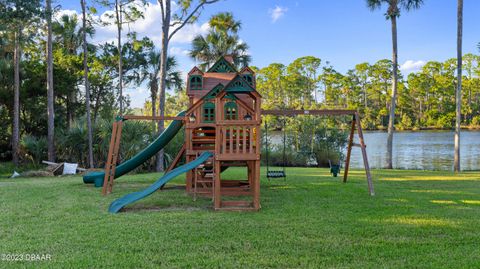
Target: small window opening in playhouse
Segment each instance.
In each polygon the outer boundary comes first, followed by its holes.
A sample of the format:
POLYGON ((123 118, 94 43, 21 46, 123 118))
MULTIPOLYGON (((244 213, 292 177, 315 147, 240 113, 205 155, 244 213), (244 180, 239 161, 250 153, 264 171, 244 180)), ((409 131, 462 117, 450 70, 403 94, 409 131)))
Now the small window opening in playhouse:
POLYGON ((202 90, 202 77, 197 75, 193 76, 191 76, 190 81, 190 89, 193 90, 202 90))
POLYGON ((240 81, 235 81, 233 85, 236 87, 243 87, 243 83, 240 81))
POLYGON ((215 120, 215 104, 211 102, 208 102, 203 105, 203 121, 206 122, 214 122, 215 120))
POLYGON ((244 74, 243 76, 244 80, 246 80, 248 84, 250 84, 252 87, 253 83, 253 78, 251 74, 244 74))
POLYGON ((225 120, 235 120, 238 118, 237 111, 237 106, 235 102, 227 102, 225 105, 225 120))

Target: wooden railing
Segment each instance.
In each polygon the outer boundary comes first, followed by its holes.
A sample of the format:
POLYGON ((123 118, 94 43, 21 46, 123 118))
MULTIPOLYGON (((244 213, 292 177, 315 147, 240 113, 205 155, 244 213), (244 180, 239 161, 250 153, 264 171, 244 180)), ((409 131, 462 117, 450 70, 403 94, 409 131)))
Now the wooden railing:
POLYGON ((219 159, 230 160, 249 160, 256 159, 260 156, 259 139, 259 125, 249 122, 242 121, 244 122, 237 122, 234 124, 222 124, 217 126, 217 137, 216 154, 219 159))

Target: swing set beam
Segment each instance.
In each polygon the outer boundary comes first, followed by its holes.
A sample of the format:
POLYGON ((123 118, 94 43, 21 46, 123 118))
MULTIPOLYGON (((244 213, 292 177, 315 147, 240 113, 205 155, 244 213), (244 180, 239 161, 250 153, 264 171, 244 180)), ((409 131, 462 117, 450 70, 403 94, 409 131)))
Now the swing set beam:
POLYGON ((345 169, 343 181, 345 184, 347 181, 350 163, 351 153, 352 147, 357 146, 361 149, 364 166, 366 175, 369 193, 373 197, 375 194, 366 149, 366 145, 364 140, 359 113, 355 110, 328 109, 312 110, 300 110, 288 109, 284 110, 262 110, 261 115, 288 116, 306 115, 325 116, 352 116, 351 128, 349 138, 347 149, 347 154, 345 162, 345 169), (356 129, 359 143, 353 143, 355 132, 356 129))
POLYGON ((331 109, 309 110, 300 110, 287 109, 283 110, 262 110, 262 115, 267 115, 286 116, 307 115, 313 115, 326 116, 330 115, 334 116, 341 115, 354 115, 358 114, 356 110, 347 110, 331 109))

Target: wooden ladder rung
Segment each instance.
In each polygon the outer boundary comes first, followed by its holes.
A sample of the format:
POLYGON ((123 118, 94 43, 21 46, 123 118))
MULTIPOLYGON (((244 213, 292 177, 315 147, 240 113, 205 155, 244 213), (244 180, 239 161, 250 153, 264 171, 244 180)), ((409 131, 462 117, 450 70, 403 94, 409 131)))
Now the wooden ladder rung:
MULTIPOLYGON (((358 147, 362 148, 362 146, 361 144, 356 143, 352 143, 352 146, 358 147)), ((366 145, 363 146, 364 147, 366 148, 366 145)))

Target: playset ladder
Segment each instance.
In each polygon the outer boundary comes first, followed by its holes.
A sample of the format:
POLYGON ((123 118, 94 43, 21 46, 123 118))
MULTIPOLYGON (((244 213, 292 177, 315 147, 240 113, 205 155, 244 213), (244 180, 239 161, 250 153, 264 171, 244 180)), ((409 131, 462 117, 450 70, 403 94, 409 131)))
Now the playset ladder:
POLYGON ((213 193, 214 191, 215 177, 214 158, 211 158, 204 163, 200 165, 194 169, 194 175, 192 184, 193 186, 193 200, 196 201, 197 194, 207 194, 211 195, 213 201, 214 197, 213 193), (206 170, 206 163, 211 164, 211 170, 206 170), (201 190, 198 189, 199 185, 201 185, 201 190))
POLYGON ((102 191, 103 195, 110 194, 112 192, 113 184, 115 176, 116 165, 118 157, 120 143, 122 131, 123 124, 123 120, 117 120, 113 123, 112 130, 112 134, 109 146, 109 150, 107 158, 107 161, 105 165, 105 173, 103 186, 102 191))

